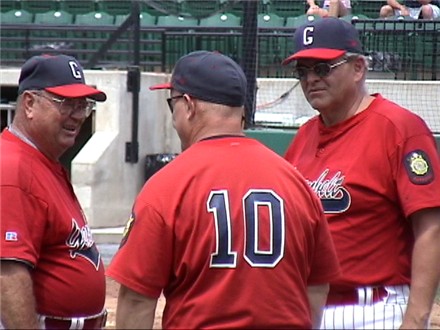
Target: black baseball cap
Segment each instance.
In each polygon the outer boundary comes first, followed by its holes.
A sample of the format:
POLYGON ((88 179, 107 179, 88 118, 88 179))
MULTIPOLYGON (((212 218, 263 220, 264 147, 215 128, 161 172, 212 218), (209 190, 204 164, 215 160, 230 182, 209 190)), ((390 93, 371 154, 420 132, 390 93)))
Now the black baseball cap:
POLYGON ((306 58, 326 60, 333 60, 343 55, 348 52, 362 54, 363 50, 359 38, 358 32, 353 25, 339 18, 331 17, 319 18, 313 21, 300 26, 295 32, 294 37, 293 36, 295 53, 282 62, 283 66, 295 60, 306 58))
POLYGON ((218 52, 200 51, 195 51, 181 57, 175 65, 170 82, 168 83, 151 86, 149 90, 170 89, 175 89, 181 93, 188 94, 204 101, 231 106, 240 106, 244 105, 246 92, 247 81, 244 73, 241 67, 232 59, 218 52))
POLYGON ((87 97, 99 101, 105 101, 107 97, 105 93, 91 86, 85 84, 85 80, 82 67, 77 60, 73 57, 65 55, 40 55, 32 57, 26 61, 22 67, 20 75, 18 93, 20 94, 27 90, 45 90, 56 95, 67 98, 87 97))

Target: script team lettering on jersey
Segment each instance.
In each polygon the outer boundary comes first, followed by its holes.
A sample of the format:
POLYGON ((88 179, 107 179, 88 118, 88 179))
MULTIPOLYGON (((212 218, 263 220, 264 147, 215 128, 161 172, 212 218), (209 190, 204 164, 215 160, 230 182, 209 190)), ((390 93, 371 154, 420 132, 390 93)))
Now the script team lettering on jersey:
POLYGON ((68 237, 66 241, 67 246, 70 248, 70 255, 72 259, 75 259, 77 255, 84 258, 93 264, 98 271, 100 260, 100 254, 94 242, 90 228, 86 224, 82 227, 79 226, 75 219, 72 218, 72 230, 68 237))
POLYGON ((345 211, 350 207, 351 203, 351 197, 348 191, 343 187, 343 183, 346 177, 338 170, 333 176, 329 176, 329 169, 325 169, 319 176, 316 180, 310 180, 306 179, 307 182, 312 189, 320 199, 324 209, 324 213, 341 213, 345 211))

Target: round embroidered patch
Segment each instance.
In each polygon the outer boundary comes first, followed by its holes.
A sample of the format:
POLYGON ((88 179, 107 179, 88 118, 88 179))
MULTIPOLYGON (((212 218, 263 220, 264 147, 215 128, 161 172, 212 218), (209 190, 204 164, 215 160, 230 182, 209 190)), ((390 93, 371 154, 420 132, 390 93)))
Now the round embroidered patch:
POLYGON ((405 157, 405 167, 407 171, 410 181, 415 184, 420 185, 425 185, 430 183, 434 180, 434 175, 429 158, 425 152, 421 150, 415 150, 408 153, 405 157))

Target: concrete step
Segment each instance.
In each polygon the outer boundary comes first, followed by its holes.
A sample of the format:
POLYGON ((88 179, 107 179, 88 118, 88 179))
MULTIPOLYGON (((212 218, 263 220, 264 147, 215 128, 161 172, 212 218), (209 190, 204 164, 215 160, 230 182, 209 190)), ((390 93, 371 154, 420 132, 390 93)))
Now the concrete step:
POLYGON ((124 226, 120 227, 102 228, 93 228, 91 229, 93 237, 97 245, 98 244, 119 244, 123 236, 124 226))

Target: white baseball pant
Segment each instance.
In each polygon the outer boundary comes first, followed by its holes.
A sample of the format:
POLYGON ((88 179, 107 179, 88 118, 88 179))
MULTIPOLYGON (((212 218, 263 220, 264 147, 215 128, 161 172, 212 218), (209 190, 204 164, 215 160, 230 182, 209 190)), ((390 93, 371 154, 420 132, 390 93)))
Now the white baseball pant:
POLYGON ((358 293, 359 303, 352 305, 329 305, 325 307, 322 318, 321 329, 399 329, 403 320, 403 316, 406 310, 410 290, 408 285, 401 285, 397 286, 385 286, 384 288, 387 292, 387 296, 380 301, 372 303, 373 287, 365 287, 357 289, 358 293))

